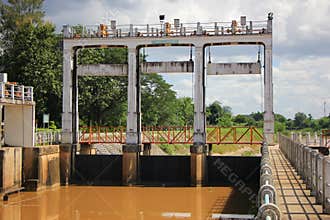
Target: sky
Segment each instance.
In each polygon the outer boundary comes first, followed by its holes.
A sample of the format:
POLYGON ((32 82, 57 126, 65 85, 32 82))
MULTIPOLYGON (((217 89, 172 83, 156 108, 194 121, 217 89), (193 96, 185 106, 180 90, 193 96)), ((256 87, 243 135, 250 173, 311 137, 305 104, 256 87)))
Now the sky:
MULTIPOLYGON (((239 20, 240 16, 247 16, 247 20, 266 20, 268 12, 274 12, 273 29, 273 69, 274 91, 274 112, 293 118, 296 112, 310 113, 315 119, 324 116, 324 101, 326 105, 326 114, 330 114, 330 20, 330 0, 246 0, 242 1, 236 0, 104 0, 45 0, 44 9, 46 13, 46 19, 54 23, 60 31, 62 24, 99 24, 111 19, 117 20, 117 24, 138 24, 157 23, 159 14, 166 14, 166 21, 171 21, 175 18, 180 18, 181 22, 206 22, 239 20)), ((217 76, 207 77, 206 104, 218 100, 223 104, 231 107, 234 114, 246 114, 258 111, 263 111, 262 75, 246 76, 217 76)), ((252 62, 256 61, 259 48, 254 46, 247 46, 239 48, 227 47, 211 48, 212 62, 252 62)), ((147 49, 148 60, 158 61, 167 60, 187 60, 189 56, 189 48, 163 48, 161 49, 147 49)), ((167 74, 163 77, 171 84, 179 96, 189 96, 193 95, 191 74, 167 74)))

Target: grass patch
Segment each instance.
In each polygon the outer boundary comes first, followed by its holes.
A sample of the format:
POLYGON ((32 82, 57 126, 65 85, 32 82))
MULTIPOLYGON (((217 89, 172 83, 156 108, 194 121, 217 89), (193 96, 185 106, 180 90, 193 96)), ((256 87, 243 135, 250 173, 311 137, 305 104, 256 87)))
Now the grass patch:
POLYGON ((158 146, 166 153, 170 155, 189 155, 190 144, 159 144, 158 146))
POLYGON ((221 145, 213 145, 212 147, 212 151, 213 153, 224 154, 237 151, 238 150, 243 147, 241 145, 229 144, 223 144, 221 145))
POLYGON ((255 156, 255 152, 251 151, 246 151, 242 153, 242 156, 255 156))

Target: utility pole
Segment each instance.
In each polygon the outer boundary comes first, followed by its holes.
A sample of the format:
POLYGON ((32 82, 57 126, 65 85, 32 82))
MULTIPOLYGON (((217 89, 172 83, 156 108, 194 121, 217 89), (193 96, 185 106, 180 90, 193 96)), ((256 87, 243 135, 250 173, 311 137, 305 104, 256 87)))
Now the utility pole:
POLYGON ((327 115, 326 112, 327 114, 326 109, 326 102, 325 100, 323 104, 324 106, 324 117, 328 116, 327 115))

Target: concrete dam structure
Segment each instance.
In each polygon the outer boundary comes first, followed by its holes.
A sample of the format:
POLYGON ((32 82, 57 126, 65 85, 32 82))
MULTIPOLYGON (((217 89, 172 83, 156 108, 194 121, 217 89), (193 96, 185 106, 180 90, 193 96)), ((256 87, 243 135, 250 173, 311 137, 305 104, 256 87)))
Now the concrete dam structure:
POLYGON ((0 153, 0 188, 1 192, 0 219, 24 220, 29 219, 199 219, 258 219, 262 220, 297 219, 329 219, 330 181, 329 151, 324 145, 330 138, 330 132, 324 131, 320 144, 312 144, 308 141, 304 142, 294 134, 290 137, 279 134, 276 139, 274 131, 272 59, 273 16, 270 12, 266 21, 247 21, 244 15, 237 21, 186 24, 175 18, 173 23, 161 20, 161 24, 129 25, 118 25, 114 20, 108 25, 82 25, 78 32, 75 26, 63 25, 63 88, 62 131, 57 134, 50 133, 40 134, 35 131, 35 106, 32 87, 20 85, 3 80, 0 87, 0 102, 4 125, 0 153), (207 127, 206 120, 205 94, 207 75, 237 75, 264 74, 264 119, 263 132, 254 127, 207 127), (153 73, 194 73, 194 118, 193 127, 143 127, 141 123, 141 75, 153 73), (125 128, 115 127, 79 127, 78 90, 78 76, 125 76, 128 82, 127 124, 125 128), (238 63, 205 63, 206 48, 227 45, 260 45, 263 49, 263 62, 238 63), (100 64, 78 65, 78 52, 84 48, 127 48, 127 64, 100 64), (194 56, 185 61, 147 62, 141 61, 140 50, 149 47, 172 47, 176 46, 194 47, 194 56), (257 146, 260 150, 257 156, 233 156, 212 154, 212 145, 224 145, 257 146), (184 144, 190 146, 188 155, 151 155, 152 144, 184 144), (117 154, 98 154, 92 144, 118 144, 122 150, 117 154))
POLYGON ((106 25, 92 26, 83 26, 82 31, 76 32, 74 26, 65 25, 63 29, 63 102, 62 125, 62 141, 61 148, 65 155, 68 167, 60 167, 71 172, 63 179, 70 180, 75 169, 69 165, 75 165, 76 154, 80 142, 79 138, 78 77, 89 76, 128 76, 128 94, 127 124, 125 133, 126 137, 123 147, 122 166, 122 184, 127 185, 133 185, 138 183, 140 164, 140 154, 142 147, 140 75, 149 73, 194 72, 194 119, 190 163, 191 185, 205 185, 207 177, 206 141, 207 137, 205 107, 205 84, 207 75, 237 74, 261 74, 261 66, 264 66, 264 135, 266 142, 270 144, 274 143, 273 83, 272 70, 272 14, 270 13, 266 21, 260 22, 246 21, 246 17, 242 16, 240 22, 234 21, 230 23, 209 23, 205 24, 198 22, 194 25, 181 23, 177 18, 174 24, 166 23, 160 27, 156 25, 118 25, 113 20, 110 27, 106 25), (261 45, 264 49, 264 63, 211 63, 205 66, 205 47, 220 46, 225 45, 261 45), (109 64, 77 65, 77 55, 80 49, 85 48, 115 48, 113 47, 128 48, 128 64, 109 64), (177 46, 194 47, 194 59, 187 61, 151 62, 141 62, 139 54, 141 49, 148 47, 166 47, 169 46, 177 46))

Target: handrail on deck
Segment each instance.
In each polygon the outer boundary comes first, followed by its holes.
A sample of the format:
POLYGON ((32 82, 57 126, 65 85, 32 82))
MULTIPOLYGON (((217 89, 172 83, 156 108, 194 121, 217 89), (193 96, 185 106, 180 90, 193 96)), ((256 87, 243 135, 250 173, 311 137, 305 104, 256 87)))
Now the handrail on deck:
POLYGON ((110 24, 88 25, 63 25, 63 37, 68 39, 79 38, 111 38, 134 37, 156 37, 199 36, 237 35, 266 34, 272 33, 272 16, 271 12, 268 16, 268 20, 262 21, 247 21, 245 16, 241 16, 240 21, 234 20, 230 22, 223 22, 219 21, 202 23, 201 22, 191 23, 181 23, 179 19, 175 19, 171 22, 162 21, 157 24, 137 24, 117 25, 116 21, 112 20, 110 24))
POLYGON ((18 85, 15 83, 9 83, 1 82, 0 87, 0 98, 5 100, 14 102, 15 101, 22 101, 23 103, 26 101, 33 102, 33 87, 30 86, 18 85))
POLYGON ((260 186, 258 194, 258 213, 256 219, 277 220, 281 220, 281 213, 279 208, 277 204, 278 200, 276 190, 274 186, 274 182, 272 174, 273 173, 269 153, 269 148, 267 143, 263 143, 261 150, 262 155, 260 167, 260 186))
POLYGON ((294 135, 290 138, 280 134, 279 137, 279 145, 281 150, 285 156, 290 162, 297 172, 302 178, 306 184, 307 189, 311 190, 311 195, 316 196, 316 203, 323 205, 323 213, 330 214, 330 157, 321 153, 321 148, 325 148, 325 146, 319 146, 315 148, 308 146, 304 144, 294 135))

